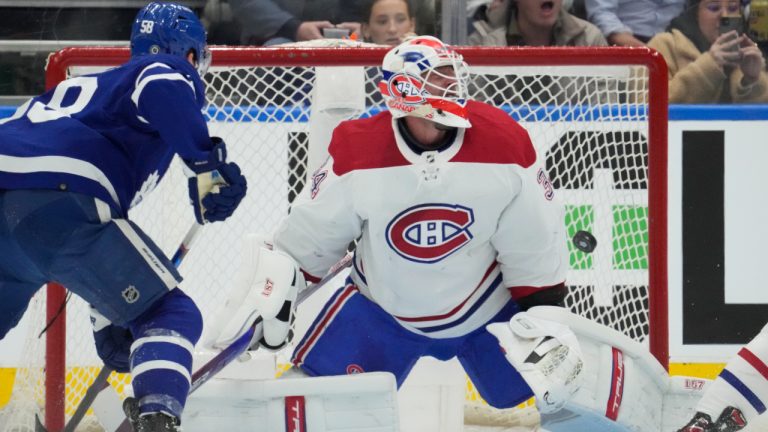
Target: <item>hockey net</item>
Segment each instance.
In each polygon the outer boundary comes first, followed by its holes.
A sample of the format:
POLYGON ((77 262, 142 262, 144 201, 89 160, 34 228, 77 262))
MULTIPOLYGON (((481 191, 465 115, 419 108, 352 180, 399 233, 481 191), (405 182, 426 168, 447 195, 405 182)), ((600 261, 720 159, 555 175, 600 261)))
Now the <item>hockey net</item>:
MULTIPOLYGON (((568 307, 646 344, 663 364, 667 361, 667 294, 666 294, 666 65, 652 50, 622 48, 465 48, 460 50, 472 69, 472 98, 498 106, 526 126, 556 188, 567 205, 566 220, 569 237, 581 231, 593 234, 598 246, 591 253, 588 243, 579 248, 571 241, 568 307)), ((311 154, 322 154, 323 149, 311 148, 311 117, 325 110, 348 117, 368 116, 384 108, 376 86, 385 49, 372 47, 213 48, 213 69, 205 77, 209 104, 205 110, 212 135, 225 137, 231 158, 243 167, 249 182, 249 194, 231 220, 206 226, 180 269, 185 279, 181 287, 194 298, 204 315, 211 317, 231 284, 239 262, 237 240, 247 232, 269 232, 287 212, 292 200, 304 186, 311 154), (360 79, 331 91, 331 101, 313 107, 321 76, 355 70, 360 79), (364 93, 364 111, 344 112, 345 107, 333 107, 333 93, 349 91, 350 85, 364 93)), ((102 366, 95 352, 86 307, 78 297, 68 298, 64 312, 58 313, 67 297, 57 288, 42 289, 31 303, 26 318, 27 334, 10 401, 0 412, 0 431, 34 431, 35 415, 53 431, 62 428, 102 366)), ((187 200, 186 181, 176 162, 158 187, 130 215, 170 256, 194 219, 187 200)), ((49 59, 47 75, 50 87, 71 74, 117 65, 129 59, 126 48, 67 48, 49 59)), ((467 414, 471 421, 495 423, 498 415, 503 425, 510 418, 509 412, 481 409, 467 414)), ((122 396, 130 376, 113 374, 110 381, 122 396)), ((78 430, 99 430, 89 415, 78 430)), ((480 399, 469 382, 467 388, 469 406, 480 399)))

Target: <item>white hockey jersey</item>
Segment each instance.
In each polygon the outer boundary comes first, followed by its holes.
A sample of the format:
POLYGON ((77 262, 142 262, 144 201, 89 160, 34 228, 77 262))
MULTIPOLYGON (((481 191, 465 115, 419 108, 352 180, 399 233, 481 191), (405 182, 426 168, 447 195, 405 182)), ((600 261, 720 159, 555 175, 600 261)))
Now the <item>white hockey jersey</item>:
POLYGON ((568 264, 563 211, 526 131, 500 109, 472 101, 467 106, 472 129, 460 129, 452 145, 441 151, 414 152, 404 141, 388 111, 367 119, 345 121, 334 130, 326 163, 317 170, 274 235, 275 246, 290 253, 308 274, 320 277, 343 256, 350 241, 359 238, 351 276, 358 289, 411 330, 435 338, 463 336, 484 324, 503 308, 516 294, 563 283, 568 264))

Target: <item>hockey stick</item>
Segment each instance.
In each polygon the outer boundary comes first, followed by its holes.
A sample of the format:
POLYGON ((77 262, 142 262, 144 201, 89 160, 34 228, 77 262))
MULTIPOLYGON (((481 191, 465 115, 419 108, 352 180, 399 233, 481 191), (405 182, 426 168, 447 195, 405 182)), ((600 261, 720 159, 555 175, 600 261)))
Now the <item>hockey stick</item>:
MULTIPOLYGON (((96 398, 101 392, 109 386, 108 379, 113 369, 105 364, 94 381, 88 388, 84 396, 78 405, 75 412, 65 426, 62 432, 74 432, 77 427, 96 398)), ((177 269, 191 248, 192 244, 197 238, 200 232, 201 225, 195 222, 188 230, 181 243, 170 260, 177 269)), ((36 429, 39 432, 47 432, 47 430, 36 417, 37 422, 36 429)))
MULTIPOLYGON (((193 374, 189 393, 190 395, 201 386, 248 350, 253 340, 258 340, 262 337, 257 332, 262 322, 262 318, 258 316, 246 332, 196 371, 193 374)), ((298 294, 297 299, 297 306, 303 303, 304 301, 337 276, 352 263, 353 255, 349 253, 333 266, 326 275, 319 281, 309 286, 298 294)), ((131 432, 130 422, 125 418, 114 432, 131 432)))

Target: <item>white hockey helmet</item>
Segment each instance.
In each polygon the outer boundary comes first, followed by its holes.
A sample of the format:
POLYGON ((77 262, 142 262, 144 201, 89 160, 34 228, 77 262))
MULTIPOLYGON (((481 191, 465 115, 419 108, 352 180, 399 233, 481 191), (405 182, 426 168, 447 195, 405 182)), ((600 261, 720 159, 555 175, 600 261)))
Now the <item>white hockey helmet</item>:
POLYGON ((390 112, 396 118, 408 116, 420 117, 448 127, 468 128, 472 126, 468 120, 466 105, 468 97, 467 83, 469 75, 468 68, 461 55, 435 37, 429 36, 419 36, 407 40, 389 51, 385 56, 383 62, 383 79, 378 85, 390 112))

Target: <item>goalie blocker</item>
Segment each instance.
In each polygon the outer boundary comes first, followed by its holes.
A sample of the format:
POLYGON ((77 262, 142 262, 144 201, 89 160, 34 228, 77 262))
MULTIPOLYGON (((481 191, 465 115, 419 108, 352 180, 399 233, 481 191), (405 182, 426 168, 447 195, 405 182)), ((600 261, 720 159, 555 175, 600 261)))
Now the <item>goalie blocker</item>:
POLYGON ((651 432, 673 430, 675 426, 682 424, 693 414, 695 405, 707 384, 706 380, 684 377, 669 377, 666 371, 644 346, 621 333, 580 316, 560 307, 538 306, 515 315, 510 323, 490 324, 487 329, 497 337, 508 359, 521 373, 536 395, 543 428, 551 432, 593 431, 636 431, 651 432))
POLYGON ((249 233, 243 242, 242 255, 242 262, 235 280, 235 285, 230 292, 223 308, 212 321, 210 335, 203 344, 220 349, 231 344, 246 332, 258 316, 262 316, 262 331, 256 330, 255 335, 263 335, 260 340, 251 340, 251 346, 259 345, 269 350, 278 350, 287 344, 292 338, 292 324, 295 318, 296 301, 298 292, 306 288, 306 282, 294 259, 285 253, 272 249, 271 243, 262 236, 249 233))

